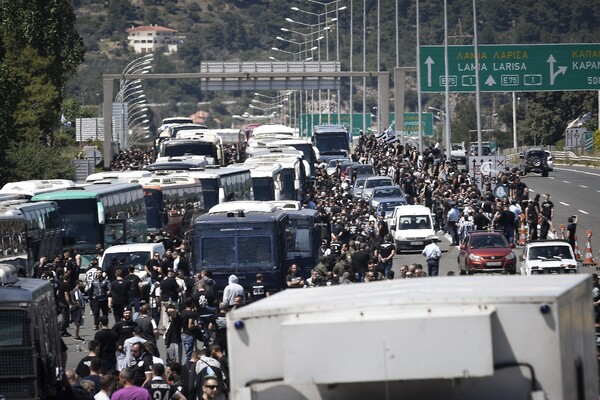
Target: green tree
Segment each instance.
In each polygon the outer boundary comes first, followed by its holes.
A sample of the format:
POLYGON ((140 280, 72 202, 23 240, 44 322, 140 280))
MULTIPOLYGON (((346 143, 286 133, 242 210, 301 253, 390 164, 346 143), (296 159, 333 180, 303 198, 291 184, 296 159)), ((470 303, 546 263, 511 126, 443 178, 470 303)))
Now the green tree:
MULTIPOLYGON (((51 172, 51 163, 61 163, 65 160, 56 156, 56 150, 44 146, 53 141, 53 135, 60 123, 60 109, 66 82, 75 75, 78 65, 84 61, 84 49, 82 41, 74 26, 75 17, 70 0, 48 0, 42 1, 20 0, 0 0, 0 172, 2 181, 6 182, 9 177, 18 175, 28 179, 39 178, 43 175, 27 175, 28 171, 33 171, 30 164, 32 159, 21 152, 35 142, 48 151, 48 157, 42 157, 40 162, 48 162, 48 168, 40 168, 51 172)), ((69 165, 64 165, 57 170, 67 171, 69 165)))
POLYGON ((13 168, 9 170, 6 177, 1 177, 4 183, 8 182, 35 179, 74 179, 74 170, 71 164, 74 155, 67 152, 57 152, 57 150, 41 143, 37 140, 28 140, 18 144, 14 143, 11 147, 7 155, 7 160, 10 165, 18 165, 18 168, 13 168))

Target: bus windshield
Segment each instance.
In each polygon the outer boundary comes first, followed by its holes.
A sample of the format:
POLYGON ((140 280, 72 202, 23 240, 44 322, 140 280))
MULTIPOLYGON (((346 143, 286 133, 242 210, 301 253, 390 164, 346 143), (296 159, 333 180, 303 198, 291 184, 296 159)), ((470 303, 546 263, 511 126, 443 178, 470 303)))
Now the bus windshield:
POLYGON ((272 178, 266 177, 252 177, 253 186, 254 200, 262 200, 264 201, 275 200, 274 195, 274 184, 272 178))
POLYGON ((162 199, 162 192, 159 190, 147 188, 144 188, 144 200, 146 208, 146 214, 148 226, 148 231, 159 231, 162 229, 163 225, 161 209, 162 199))
POLYGON ((215 146, 211 143, 204 142, 200 141, 196 142, 185 142, 179 143, 175 141, 166 146, 164 150, 164 156, 182 156, 187 154, 211 157, 216 160, 217 159, 217 155, 215 146))
POLYGON ((333 151, 347 150, 348 146, 348 135, 344 132, 337 133, 328 133, 325 135, 317 135, 317 146, 322 153, 326 152, 333 151))
POLYGON ((74 247, 79 250, 91 250, 95 249, 96 244, 103 243, 99 226, 96 200, 92 199, 82 200, 79 199, 75 200, 57 200, 62 220, 63 229, 62 236, 63 247, 74 247))
POLYGON ((294 177, 294 170, 290 169, 284 169, 281 174, 282 178, 283 185, 282 190, 282 200, 296 200, 295 190, 294 177))
POLYGON ((202 185, 204 205, 205 209, 208 210, 215 205, 219 204, 219 195, 218 191, 219 187, 217 178, 201 178, 200 180, 202 185))

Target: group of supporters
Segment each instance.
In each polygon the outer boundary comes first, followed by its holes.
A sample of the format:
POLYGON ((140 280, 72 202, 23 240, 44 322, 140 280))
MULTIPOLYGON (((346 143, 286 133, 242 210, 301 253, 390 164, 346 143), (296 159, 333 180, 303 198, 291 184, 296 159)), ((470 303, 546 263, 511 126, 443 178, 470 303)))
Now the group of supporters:
MULTIPOLYGON (((80 257, 69 252, 50 261, 43 259, 35 266, 36 276, 54 281, 58 310, 61 317, 61 336, 69 338, 70 323, 74 325, 74 340, 80 340, 79 331, 85 312, 85 301, 89 303, 96 331, 94 339, 88 343, 89 351, 75 371, 67 371, 72 391, 82 398, 110 399, 201 399, 227 397, 228 368, 225 315, 229 310, 260 299, 272 293, 259 273, 251 290, 245 290, 232 274, 226 287, 217 288, 209 268, 194 274, 189 265, 183 247, 177 247, 178 243, 166 241, 166 255, 157 254, 145 264, 148 280, 142 282, 132 268, 115 259, 102 271, 95 259, 85 271, 86 281, 79 281, 80 257), (160 354, 156 343, 163 339, 167 353, 160 354), (108 318, 111 312, 115 322, 111 327, 108 318)), ((438 145, 427 147, 422 153, 410 146, 380 141, 374 136, 361 135, 352 155, 354 161, 373 165, 376 174, 389 176, 404 191, 408 204, 421 204, 430 208, 435 218, 435 229, 449 237, 456 246, 472 230, 502 230, 509 241, 514 242, 521 220, 541 228, 531 232, 532 238, 546 236, 552 229, 553 205, 548 194, 541 203, 539 197, 530 198, 527 185, 520 180, 518 170, 501 172, 498 179, 510 189, 505 199, 496 199, 490 186, 482 190, 457 166, 446 161, 438 145)), ((317 222, 322 240, 318 263, 305 275, 295 263, 289 267, 285 285, 291 289, 377 281, 386 279, 423 277, 438 274, 420 264, 402 265, 396 275, 392 269, 396 248, 384 215, 377 215, 366 199, 356 198, 349 191, 357 176, 344 176, 341 168, 328 176, 325 164, 318 164, 314 180, 309 181, 303 206, 319 210, 317 222)), ((112 164, 114 170, 140 169, 155 159, 154 151, 137 149, 118 153, 112 164)), ((575 225, 567 230, 574 235, 575 225)))
POLYGON ((54 287, 61 337, 71 337, 79 347, 85 343, 80 334, 87 308, 91 313, 95 330, 94 340, 88 341, 89 353, 80 363, 75 371, 67 370, 65 375, 70 384, 64 387, 77 399, 137 399, 148 398, 199 399, 222 398, 228 394, 227 379, 228 371, 225 315, 231 307, 219 301, 211 271, 207 269, 193 275, 181 249, 171 247, 162 257, 157 253, 145 264, 146 274, 152 278, 143 281, 135 274, 133 266, 124 265, 123 260, 112 260, 105 270, 100 269, 98 259, 94 259, 85 270, 80 270, 81 256, 69 251, 50 260, 43 256, 34 267, 34 277, 50 280, 54 287), (159 354, 158 340, 163 340, 167 353, 159 354), (78 280, 80 272, 85 274, 85 280, 78 280), (136 391, 134 387, 144 387, 143 391, 136 391), (111 314, 115 324, 108 323, 111 314))

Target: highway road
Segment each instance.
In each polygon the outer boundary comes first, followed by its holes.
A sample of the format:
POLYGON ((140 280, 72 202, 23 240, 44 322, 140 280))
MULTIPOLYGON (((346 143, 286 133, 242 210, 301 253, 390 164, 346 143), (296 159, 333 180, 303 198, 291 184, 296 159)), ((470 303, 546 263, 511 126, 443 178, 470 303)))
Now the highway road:
MULTIPOLYGON (((561 224, 567 225, 569 216, 575 215, 579 217, 577 232, 579 247, 583 258, 585 254, 586 240, 585 230, 592 230, 591 244, 594 257, 598 257, 600 252, 600 170, 595 168, 579 166, 555 165, 554 170, 546 179, 540 175, 532 173, 522 179, 530 189, 530 199, 539 193, 542 201, 544 193, 549 193, 555 206, 555 213, 553 224, 559 234, 559 228, 561 224)), ((439 245, 443 253, 440 263, 440 275, 447 275, 448 271, 459 272, 457 260, 458 248, 449 246, 450 242, 446 237, 441 237, 442 241, 439 245)), ((420 263, 426 268, 426 259, 418 252, 403 253, 395 257, 393 270, 398 274, 400 266, 405 264, 420 263)), ((595 272, 595 268, 581 267, 580 272, 585 273, 595 272)), ((518 257, 522 254, 522 250, 516 247, 515 252, 518 257)), ((519 270, 519 261, 516 269, 519 270)))
MULTIPOLYGON (((594 233, 591 239, 593 253, 597 258, 600 248, 600 184, 600 170, 594 168, 579 166, 567 166, 557 165, 547 179, 535 174, 531 174, 522 179, 530 189, 531 197, 538 193, 542 195, 548 192, 555 205, 555 217, 553 222, 556 229, 561 224, 567 225, 567 218, 572 215, 579 215, 579 222, 577 231, 580 251, 584 255, 586 242, 585 231, 590 228, 594 233)), ((444 236, 439 244, 443 254, 440 264, 440 276, 446 276, 449 270, 458 274, 457 258, 458 248, 450 246, 450 241, 444 236)), ((82 357, 86 355, 87 343, 78 342, 71 338, 64 338, 65 342, 69 348, 67 367, 74 368, 82 357), (78 343, 82 351, 76 351, 78 343)), ((393 269, 398 276, 400 266, 404 264, 419 263, 426 267, 426 261, 419 251, 410 253, 404 252, 394 258, 393 269)), ((92 322, 88 307, 86 314, 85 324, 80 335, 87 340, 93 339, 94 334, 92 322)), ((588 267, 580 267, 580 273, 590 273, 596 270, 588 267)), ((165 354, 163 341, 159 340, 160 353, 165 354)), ((522 254, 518 247, 515 251, 518 257, 522 254)))

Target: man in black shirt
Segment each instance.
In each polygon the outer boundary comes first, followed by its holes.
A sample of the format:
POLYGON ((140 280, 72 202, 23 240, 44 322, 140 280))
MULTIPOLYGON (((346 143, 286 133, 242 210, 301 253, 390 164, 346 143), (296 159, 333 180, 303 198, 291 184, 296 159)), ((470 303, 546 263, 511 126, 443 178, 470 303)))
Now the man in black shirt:
POLYGON ((552 201, 550 200, 550 196, 549 194, 545 194, 545 198, 543 202, 542 202, 540 206, 541 212, 542 215, 547 217, 549 221, 551 221, 553 217, 554 211, 554 205, 552 201))
POLYGON ((142 386, 148 390, 152 399, 170 400, 173 399, 177 400, 186 398, 182 394, 169 384, 164 378, 165 368, 163 364, 157 363, 152 366, 152 379, 142 386))
POLYGON ((142 294, 140 285, 142 280, 135 274, 135 268, 132 264, 128 268, 128 272, 124 279, 129 282, 129 302, 128 306, 133 309, 133 320, 137 320, 139 316, 140 312, 140 306, 142 294))
POLYGON ((167 362, 181 362, 182 356, 182 340, 183 318, 179 313, 175 304, 170 304, 167 308, 167 313, 169 317, 169 322, 167 330, 165 334, 165 345, 167 349, 167 362))
POLYGON ((144 344, 140 342, 136 342, 131 347, 131 352, 133 359, 129 367, 134 368, 134 375, 133 384, 142 387, 152 379, 153 356, 146 351, 144 344))
POLYGON ((103 369, 106 373, 116 369, 116 354, 118 339, 118 334, 108 327, 108 316, 99 316, 100 330, 95 333, 94 340, 99 343, 99 350, 98 355, 103 361, 103 369))
POLYGON ((359 251, 358 249, 352 256, 352 267, 354 271, 357 275, 357 279, 359 282, 363 282, 365 274, 368 268, 368 263, 370 259, 370 255, 368 251, 368 245, 362 244, 359 251))
POLYGON ((70 306, 71 300, 70 293, 71 289, 70 284, 70 272, 66 272, 62 274, 62 279, 59 280, 57 288, 57 297, 58 309, 61 315, 60 336, 65 337, 69 337, 72 335, 67 332, 69 326, 70 316, 70 306))
POLYGON ((178 284, 175 278, 175 274, 173 269, 169 267, 166 277, 160 282, 161 302, 162 308, 161 325, 161 329, 165 326, 165 330, 168 322, 167 309, 169 305, 174 305, 177 303, 179 296, 179 292, 183 290, 178 284))
POLYGON ((124 281, 122 274, 122 270, 118 269, 115 272, 115 280, 111 282, 109 300, 109 307, 112 307, 114 317, 116 322, 120 321, 123 317, 123 312, 125 308, 129 305, 129 297, 130 285, 129 281, 124 281))
POLYGON ((117 359, 118 363, 121 368, 125 367, 124 362, 125 358, 124 341, 132 337, 133 337, 133 332, 137 324, 132 318, 132 312, 131 308, 125 308, 123 312, 123 318, 115 323, 112 329, 118 336, 118 340, 117 359))

